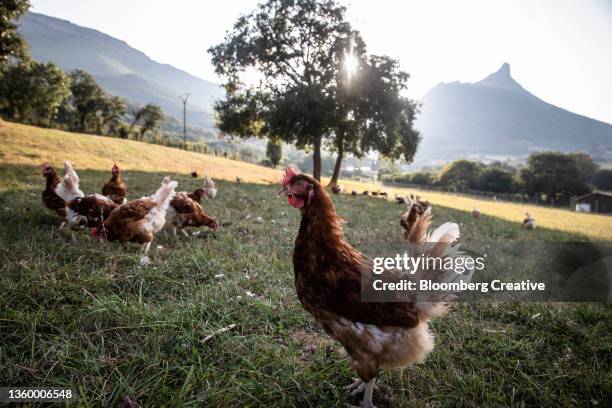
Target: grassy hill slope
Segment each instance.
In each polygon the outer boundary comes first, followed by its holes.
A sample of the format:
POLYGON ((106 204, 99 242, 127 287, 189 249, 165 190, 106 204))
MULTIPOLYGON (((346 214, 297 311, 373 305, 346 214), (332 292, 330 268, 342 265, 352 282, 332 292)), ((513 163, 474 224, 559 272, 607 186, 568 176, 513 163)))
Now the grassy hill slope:
POLYGON ((234 180, 238 176, 251 183, 263 183, 278 182, 280 173, 271 169, 251 164, 210 155, 205 155, 173 148, 128 140, 99 136, 87 135, 34 127, 0 121, 0 157, 3 162, 13 164, 38 165, 45 161, 60 167, 64 160, 70 160, 77 169, 85 169, 110 170, 114 162, 118 163, 123 170, 160 171, 171 173, 187 174, 195 169, 202 174, 206 173, 217 179, 234 180))
MULTIPOLYGON (((279 186, 219 181, 219 198, 204 203, 206 209, 223 222, 219 231, 203 230, 199 236, 175 238, 168 229, 157 236, 150 253, 152 263, 147 267, 139 266, 140 248, 93 240, 86 233, 71 235, 69 231, 57 229, 58 218, 40 204, 41 178, 36 165, 0 164, 0 181, 10 180, 11 186, 0 192, 0 385, 71 387, 77 390, 78 400, 73 406, 119 406, 126 393, 140 406, 283 407, 330 407, 360 404, 360 397, 351 397, 342 387, 353 381, 347 358, 303 309, 295 294, 291 255, 300 220, 300 213, 275 196, 279 186), (207 336, 232 324, 234 328, 207 340, 207 336), (252 222, 259 215, 263 223, 252 222)), ((437 347, 425 364, 403 370, 384 370, 377 383, 373 401, 379 407, 428 407, 519 406, 558 407, 604 405, 612 389, 609 373, 612 366, 611 308, 603 305, 511 303, 456 303, 448 316, 432 322, 437 347)), ((346 237, 354 246, 374 256, 379 246, 403 245, 398 220, 403 207, 381 199, 332 195, 335 207, 347 219, 346 237)), ((434 206, 435 224, 447 221, 461 223, 463 239, 494 246, 509 239, 526 242, 573 240, 577 236, 543 228, 528 232, 511 222, 484 215, 476 221, 468 212, 434 206)), ((166 172, 125 171, 131 198, 151 193, 166 172)), ((174 161, 152 153, 159 147, 91 137, 73 137, 85 145, 105 142, 122 151, 126 146, 142 148, 142 156, 174 161)), ((79 170, 84 192, 96 191, 108 178, 108 162, 100 162, 104 170, 79 170)), ((183 189, 195 188, 197 181, 184 173, 172 175, 183 189)), ((515 268, 521 253, 506 252, 500 262, 515 268)), ((183 152, 161 149, 175 159, 192 157, 183 152)), ((244 169, 251 168, 239 162, 243 177, 250 177, 244 169)), ((69 140, 70 134, 50 133, 69 140)), ((132 163, 148 164, 137 157, 132 163)), ((23 158, 37 162, 44 157, 23 158)))
MULTIPOLYGON (((279 183, 280 171, 247 163, 215 156, 198 154, 168 147, 106 137, 78 134, 9 123, 0 121, 0 160, 7 164, 30 165, 40 165, 44 160, 59 167, 64 160, 71 160, 77 169, 85 169, 109 171, 115 160, 125 170, 187 174, 195 169, 201 174, 206 173, 216 179, 235 181, 237 176, 249 183, 279 183)), ((478 207, 482 213, 503 220, 517 222, 517 229, 525 211, 532 212, 539 226, 584 235, 593 239, 608 240, 612 238, 612 217, 608 216, 569 212, 565 210, 510 203, 486 201, 448 194, 431 192, 418 192, 435 205, 440 205, 464 211, 471 211, 473 207, 478 207)), ((394 194, 405 195, 409 193, 407 189, 395 188, 391 189, 356 182, 342 181, 348 193, 354 188, 358 191, 378 189, 389 191, 392 198, 394 194)), ((0 181, 0 190, 20 180, 12 181, 5 179, 0 181)), ((151 185, 156 186, 157 180, 151 185)))

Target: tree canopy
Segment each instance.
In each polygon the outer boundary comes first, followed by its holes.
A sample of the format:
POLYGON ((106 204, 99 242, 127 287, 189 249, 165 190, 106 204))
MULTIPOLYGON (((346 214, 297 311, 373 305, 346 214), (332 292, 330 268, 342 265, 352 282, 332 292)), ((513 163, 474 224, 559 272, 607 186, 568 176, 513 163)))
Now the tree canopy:
POLYGON ((570 155, 565 154, 558 152, 546 152, 542 153, 536 153, 529 156, 527 162, 527 166, 520 171, 520 177, 522 181, 526 192, 533 195, 545 194, 547 199, 553 203, 561 201, 566 202, 573 196, 585 194, 590 191, 589 186, 583 179, 575 159, 570 155))
POLYGON ((478 189, 480 190, 498 193, 508 193, 512 191, 513 185, 513 177, 511 173, 496 167, 486 167, 481 173, 479 177, 478 189))
MULTIPOLYGON (((401 91, 405 89, 409 75, 400 69, 397 61, 387 56, 365 55, 365 47, 356 32, 350 42, 358 45, 349 47, 356 68, 353 72, 338 66, 339 79, 337 84, 335 101, 336 119, 332 132, 328 136, 330 149, 337 152, 337 158, 330 184, 336 184, 340 172, 341 161, 345 153, 350 153, 357 157, 361 157, 370 150, 378 151, 383 158, 393 160, 402 159, 408 162, 412 161, 420 139, 418 133, 412 126, 417 111, 415 102, 401 96, 401 91)), ((345 63, 342 59, 338 59, 339 64, 345 63)))
POLYGON ((442 169, 438 175, 439 183, 456 191, 458 191, 477 188, 481 169, 478 163, 466 160, 458 160, 448 164, 442 169))
POLYGON ((28 57, 27 45, 18 32, 16 23, 26 12, 30 8, 29 0, 2 0, 0 3, 0 67, 7 63, 10 57, 20 60, 28 57))
POLYGON ((152 104, 148 104, 134 112, 134 119, 130 127, 130 131, 136 124, 140 123, 140 129, 138 133, 138 140, 142 139, 147 132, 156 132, 159 128, 161 123, 164 119, 164 115, 162 109, 158 105, 152 104))
POLYGON ((574 159, 582 180, 587 183, 590 183, 595 173, 599 168, 599 167, 593 160, 591 156, 585 153, 580 152, 571 154, 569 156, 574 159))
POLYGON ((71 82, 70 88, 71 92, 70 104, 74 107, 75 115, 74 121, 75 121, 74 127, 84 133, 93 133, 96 129, 96 114, 104 102, 106 95, 104 91, 90 74, 82 70, 78 69, 73 71, 69 74, 71 82))
POLYGON ((9 65, 0 81, 0 109, 5 117, 9 119, 41 126, 50 126, 61 104, 69 96, 69 80, 60 68, 51 63, 39 63, 34 61, 13 65, 9 65))
POLYGON ((607 191, 612 191, 612 169, 601 169, 596 171, 592 179, 593 184, 599 189, 607 191))
POLYGON ((418 134, 411 128, 415 112, 415 104, 400 97, 399 92, 404 88, 408 75, 398 69, 397 62, 387 57, 367 56, 365 46, 357 31, 353 30, 345 18, 345 8, 333 0, 268 0, 251 13, 238 19, 222 43, 209 49, 216 71, 225 81, 226 99, 216 104, 218 128, 223 132, 240 137, 276 137, 301 149, 313 151, 313 176, 319 180, 321 173, 321 149, 325 140, 330 148, 337 151, 340 162, 345 151, 360 155, 371 149, 377 149, 386 157, 411 159, 418 142, 418 134), (347 61, 351 62, 351 69, 347 70, 347 61))

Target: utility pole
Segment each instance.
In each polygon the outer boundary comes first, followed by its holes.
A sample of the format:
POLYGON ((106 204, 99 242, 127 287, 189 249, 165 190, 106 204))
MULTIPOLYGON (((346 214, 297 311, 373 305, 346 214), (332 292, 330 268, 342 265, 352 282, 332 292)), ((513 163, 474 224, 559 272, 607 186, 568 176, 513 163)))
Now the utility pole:
POLYGON ((186 108, 187 102, 191 94, 187 93, 181 96, 183 104, 183 137, 185 144, 186 142, 187 137, 186 120, 186 108))

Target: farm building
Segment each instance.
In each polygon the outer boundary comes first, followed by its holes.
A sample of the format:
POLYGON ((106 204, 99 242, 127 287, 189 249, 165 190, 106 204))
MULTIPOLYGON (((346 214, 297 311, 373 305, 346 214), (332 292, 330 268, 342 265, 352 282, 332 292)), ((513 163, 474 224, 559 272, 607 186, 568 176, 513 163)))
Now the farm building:
POLYGON ((611 213, 612 213, 612 194, 601 192, 594 192, 575 198, 574 200, 575 210, 579 212, 611 213))

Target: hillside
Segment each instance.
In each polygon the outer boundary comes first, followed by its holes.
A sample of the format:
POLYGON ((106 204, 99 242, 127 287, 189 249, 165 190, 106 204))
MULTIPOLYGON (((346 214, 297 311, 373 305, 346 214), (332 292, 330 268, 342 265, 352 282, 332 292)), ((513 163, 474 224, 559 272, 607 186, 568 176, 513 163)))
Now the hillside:
POLYGON ((543 101, 522 87, 511 75, 509 64, 505 63, 498 71, 475 83, 441 83, 430 90, 422 99, 421 113, 416 126, 422 131, 423 139, 415 160, 421 163, 453 160, 459 157, 500 157, 527 156, 530 152, 544 150, 558 150, 568 152, 581 151, 590 152, 599 162, 612 162, 612 125, 572 113, 543 101))
MULTIPOLYGON (((188 174, 195 169, 202 174, 206 173, 217 179, 233 181, 239 176, 245 183, 279 183, 281 171, 256 165, 215 156, 199 154, 152 144, 106 137, 85 135, 28 126, 0 121, 0 160, 8 165, 39 166, 44 160, 58 166, 65 160, 71 160, 77 169, 109 171, 114 161, 118 162, 125 171, 188 174)), ((433 192, 419 192, 434 204, 468 212, 476 205, 483 214, 493 217, 500 223, 507 221, 521 222, 524 211, 530 211, 535 217, 540 227, 570 232, 598 239, 609 240, 612 229, 612 217, 608 216, 569 212, 565 210, 517 204, 478 200, 473 198, 433 192)), ((400 188, 389 189, 381 186, 341 180, 346 192, 378 189, 389 191, 391 198, 395 195, 408 195, 410 191, 400 188)), ((0 191, 19 185, 19 174, 10 171, 7 178, 0 183, 0 191)))
POLYGON ((212 113, 212 102, 223 94, 221 88, 216 84, 203 80, 167 64, 161 64, 151 59, 141 52, 131 47, 125 42, 95 30, 80 26, 65 20, 30 12, 21 19, 19 30, 28 43, 32 57, 37 60, 54 62, 67 71, 79 68, 90 72, 108 93, 121 96, 132 102, 144 104, 155 103, 161 106, 168 114, 179 117, 182 113, 182 104, 178 95, 191 92, 190 123, 208 127, 213 124, 212 113))
POLYGON ((64 160, 70 160, 76 168, 102 170, 109 170, 115 161, 121 164, 122 169, 147 172, 163 171, 171 173, 188 174, 195 169, 202 174, 206 173, 216 178, 235 181, 237 175, 250 183, 271 183, 279 181, 279 172, 265 167, 211 155, 207 155, 151 144, 108 137, 86 135, 4 122, 0 120, 0 159, 6 164, 39 165, 44 161, 60 166, 64 160))

